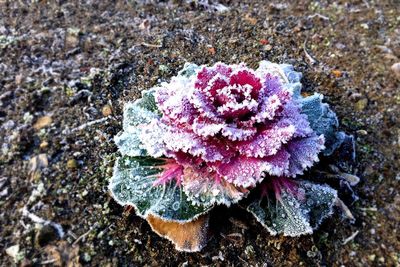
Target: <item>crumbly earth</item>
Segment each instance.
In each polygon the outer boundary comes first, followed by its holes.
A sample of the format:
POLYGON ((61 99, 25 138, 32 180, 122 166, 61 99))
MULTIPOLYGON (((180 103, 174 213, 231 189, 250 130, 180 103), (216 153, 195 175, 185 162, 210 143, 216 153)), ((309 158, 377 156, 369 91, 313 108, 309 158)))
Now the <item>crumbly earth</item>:
MULTIPOLYGON (((275 4, 248 0, 206 4, 202 1, 185 2, 123 1, 108 4, 104 1, 28 1, 0 1, 0 238, 0 266, 49 266, 62 264, 104 266, 187 266, 191 265, 242 266, 400 266, 400 197, 399 193, 400 167, 400 79, 390 67, 400 60, 400 14, 397 1, 287 1, 275 4), (349 171, 360 177, 362 181, 354 188, 360 199, 354 203, 345 200, 355 218, 353 223, 342 216, 340 209, 312 235, 295 238, 269 235, 255 219, 238 206, 217 209, 213 215, 214 235, 201 253, 182 253, 175 251, 171 243, 152 232, 147 222, 115 203, 107 192, 107 185, 117 153, 112 137, 121 129, 123 103, 138 97, 143 90, 171 77, 187 62, 210 64, 219 61, 230 63, 246 62, 254 68, 263 59, 293 64, 302 73, 305 92, 322 92, 340 118, 342 129, 357 137, 357 165, 349 171), (66 234, 60 239, 52 226, 35 223, 32 214, 61 225, 66 234)), ((318 169, 329 172, 326 166, 318 169)))

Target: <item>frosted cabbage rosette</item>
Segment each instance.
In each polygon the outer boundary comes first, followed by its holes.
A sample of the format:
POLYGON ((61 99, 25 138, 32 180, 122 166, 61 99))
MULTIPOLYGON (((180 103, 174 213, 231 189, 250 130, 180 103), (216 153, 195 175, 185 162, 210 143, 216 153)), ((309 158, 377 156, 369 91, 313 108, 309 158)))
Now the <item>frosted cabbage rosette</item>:
POLYGON ((275 195, 250 203, 248 209, 272 234, 281 233, 292 236, 310 233, 326 217, 331 214, 333 204, 337 196, 336 191, 326 185, 319 185, 295 178, 317 161, 320 151, 328 157, 348 135, 337 131, 338 123, 335 113, 322 100, 322 95, 316 94, 306 97, 301 96, 301 73, 293 71, 293 66, 262 61, 256 70, 248 68, 245 64, 229 65, 218 63, 210 67, 188 64, 169 81, 143 92, 143 97, 124 106, 123 130, 114 138, 122 157, 117 159, 109 187, 113 197, 119 204, 134 206, 137 215, 147 219, 151 215, 166 221, 183 223, 192 221, 206 213, 216 204, 230 205, 239 201, 260 183, 275 195))
POLYGON ((276 176, 295 177, 318 160, 318 154, 324 147, 324 139, 322 135, 318 135, 311 129, 306 115, 301 114, 301 108, 292 97, 292 93, 284 85, 284 81, 274 75, 263 65, 254 71, 243 64, 237 65, 228 65, 218 63, 211 67, 200 67, 191 75, 180 75, 154 89, 155 101, 162 115, 144 127, 140 136, 144 149, 153 157, 165 156, 174 159, 178 165, 173 175, 165 174, 160 177, 160 183, 173 178, 180 183, 188 197, 195 203, 207 202, 230 204, 238 201, 253 187, 267 176, 276 176))

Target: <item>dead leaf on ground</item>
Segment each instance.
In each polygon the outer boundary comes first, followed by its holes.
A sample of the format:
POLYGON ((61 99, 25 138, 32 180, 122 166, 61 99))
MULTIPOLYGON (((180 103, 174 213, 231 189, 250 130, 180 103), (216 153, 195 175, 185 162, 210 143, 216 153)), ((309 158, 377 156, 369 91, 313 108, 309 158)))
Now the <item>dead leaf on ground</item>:
POLYGON ((65 241, 60 241, 56 247, 55 245, 47 246, 45 249, 46 253, 48 254, 49 258, 48 262, 51 262, 52 267, 53 266, 80 267, 81 265, 79 262, 79 246, 71 246, 65 241))
POLYGON ((147 220, 153 230, 159 235, 168 239, 174 243, 177 250, 182 251, 194 252, 199 251, 205 246, 208 240, 209 215, 205 214, 193 221, 185 223, 181 223, 168 221, 165 221, 153 215, 148 215, 147 220))

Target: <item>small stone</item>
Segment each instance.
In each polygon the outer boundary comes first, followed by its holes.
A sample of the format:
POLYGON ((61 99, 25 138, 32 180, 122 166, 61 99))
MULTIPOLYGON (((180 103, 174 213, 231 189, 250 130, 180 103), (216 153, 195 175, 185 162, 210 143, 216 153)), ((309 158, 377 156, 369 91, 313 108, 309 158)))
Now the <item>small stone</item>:
POLYGON ((368 133, 366 130, 360 129, 362 130, 358 130, 357 133, 359 135, 365 136, 369 134, 368 133))
POLYGON ((29 173, 32 181, 33 180, 37 180, 40 178, 41 170, 47 167, 48 165, 48 158, 47 154, 42 153, 31 158, 29 162, 29 173))
POLYGON ((269 51, 272 50, 273 46, 272 48, 272 45, 268 44, 266 45, 265 45, 264 49, 265 51, 269 51))
POLYGON ((112 109, 110 105, 105 105, 102 109, 102 113, 104 117, 106 117, 112 114, 112 109))
POLYGON ((81 197, 86 197, 84 196, 88 195, 88 191, 86 190, 84 190, 81 195, 83 196, 81 197))
POLYGON ((21 85, 23 81, 24 76, 21 74, 19 74, 15 76, 15 81, 16 85, 21 85))
POLYGON ((381 264, 385 263, 385 258, 384 257, 380 257, 378 260, 378 262, 383 263, 381 264))
POLYGON ((149 31, 151 26, 150 20, 146 19, 145 18, 139 26, 139 29, 145 31, 149 31))
POLYGON ((39 118, 38 118, 34 125, 33 126, 34 129, 39 130, 45 127, 46 127, 52 123, 52 118, 49 116, 44 116, 39 118))
POLYGON ((332 74, 337 78, 340 78, 342 75, 342 71, 338 70, 332 70, 332 74))
POLYGON ((15 245, 13 246, 12 246, 6 249, 6 254, 9 256, 13 258, 14 262, 16 262, 16 263, 20 260, 18 259, 19 257, 19 252, 20 248, 19 245, 15 245))
POLYGON ((355 107, 357 111, 362 111, 367 107, 368 103, 368 99, 364 98, 356 102, 355 107))
POLYGON ((369 29, 369 25, 367 23, 363 23, 359 25, 364 29, 368 30, 369 29))
POLYGON ((391 69, 399 79, 400 77, 400 62, 396 63, 391 66, 391 69))
POLYGON ((76 160, 74 159, 69 159, 67 162, 67 168, 70 169, 76 169, 78 165, 76 160))
POLYGON ((376 255, 374 254, 372 254, 368 256, 368 258, 370 261, 374 261, 376 257, 376 255))
POLYGON ((80 29, 76 28, 68 28, 65 42, 67 47, 74 47, 78 46, 79 42, 79 39, 80 29))
POLYGON ((48 147, 49 143, 46 141, 42 141, 39 146, 41 149, 44 149, 48 147))

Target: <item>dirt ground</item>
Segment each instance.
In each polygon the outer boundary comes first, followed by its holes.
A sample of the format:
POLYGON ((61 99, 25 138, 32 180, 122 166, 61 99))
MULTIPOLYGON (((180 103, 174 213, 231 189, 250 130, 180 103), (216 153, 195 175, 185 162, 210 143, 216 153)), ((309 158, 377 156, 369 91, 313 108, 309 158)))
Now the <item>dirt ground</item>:
POLYGON ((125 266, 400 266, 400 194, 400 78, 390 66, 400 61, 400 3, 396 1, 273 1, 227 1, 207 4, 203 1, 113 1, 88 1, 0 1, 0 266, 44 266, 63 265, 125 266), (173 245, 152 232, 147 222, 115 203, 107 192, 107 185, 117 153, 112 137, 121 129, 123 103, 138 97, 140 91, 170 78, 187 62, 210 64, 219 61, 230 63, 245 62, 254 68, 263 59, 293 64, 303 75, 304 90, 321 92, 339 116, 342 130, 355 136, 357 143, 357 164, 350 171, 362 179, 355 188, 359 201, 345 201, 355 218, 355 223, 343 218, 339 211, 312 235, 299 238, 272 237, 249 215, 239 207, 220 208, 213 214, 215 234, 201 253, 180 253, 175 251, 173 245), (51 221, 53 226, 41 227, 40 219, 51 221), (65 234, 60 239, 56 231, 58 225, 65 234))

